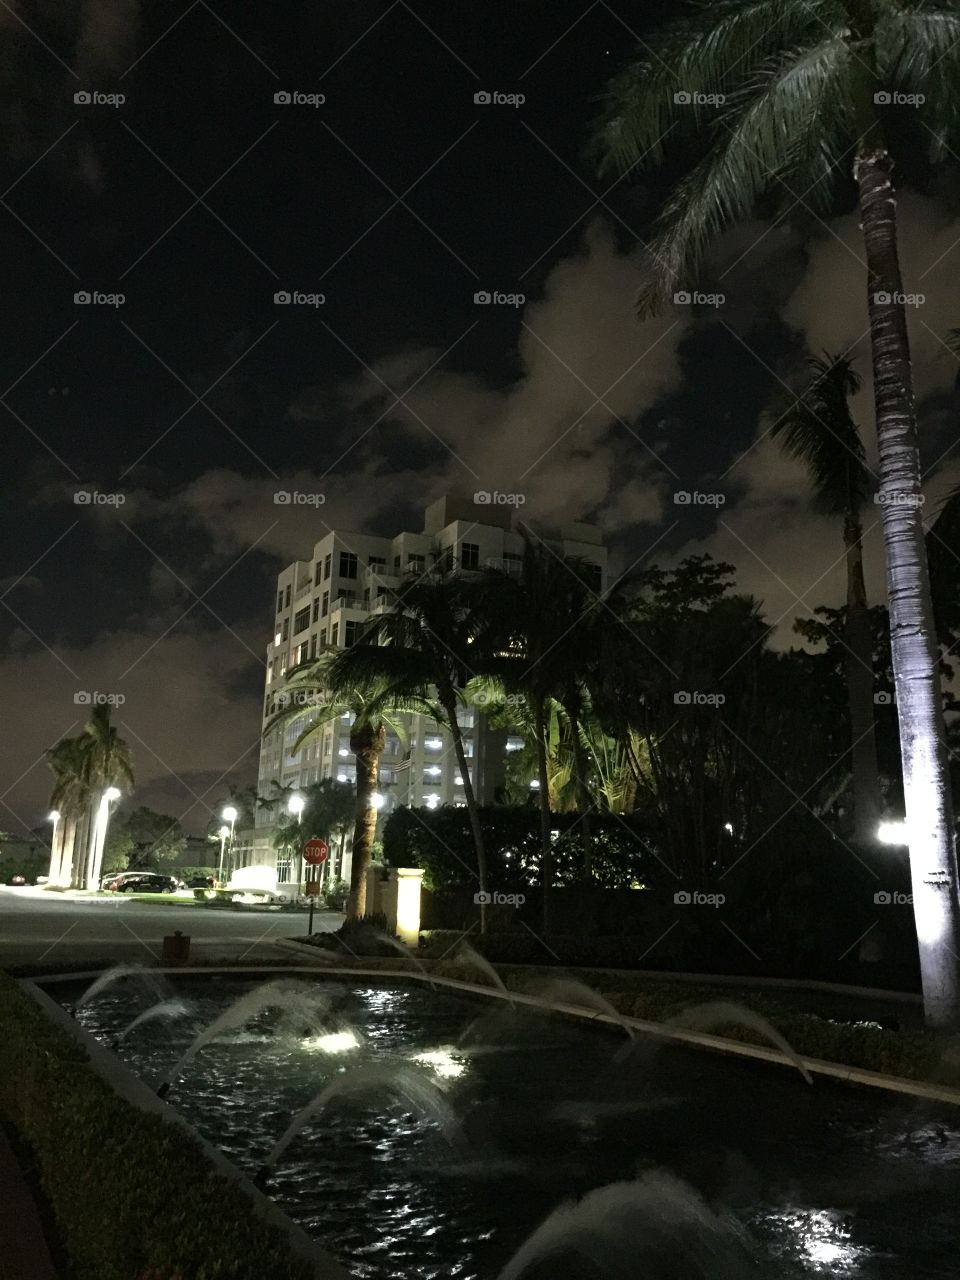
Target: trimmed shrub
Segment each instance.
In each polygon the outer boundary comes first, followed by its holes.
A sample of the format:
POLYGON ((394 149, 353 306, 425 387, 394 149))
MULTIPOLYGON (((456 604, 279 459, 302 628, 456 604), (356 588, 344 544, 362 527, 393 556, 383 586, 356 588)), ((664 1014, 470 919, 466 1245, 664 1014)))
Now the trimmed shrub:
POLYGON ((84 1050, 46 1017, 7 975, 0 975, 0 1022, 5 1030, 0 1046, 0 1118, 11 1124, 31 1154, 77 1280, 257 1280, 280 1274, 293 1280, 313 1280, 310 1266, 292 1253, 281 1232, 252 1215, 251 1205, 233 1183, 214 1172, 200 1145, 178 1126, 140 1110, 118 1097, 90 1067, 84 1050))

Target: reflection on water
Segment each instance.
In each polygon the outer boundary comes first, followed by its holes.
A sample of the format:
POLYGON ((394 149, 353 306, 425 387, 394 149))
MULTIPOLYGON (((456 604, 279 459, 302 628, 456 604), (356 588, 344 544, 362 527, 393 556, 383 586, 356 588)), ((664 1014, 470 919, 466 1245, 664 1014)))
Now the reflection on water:
MULTIPOLYGON (((296 1114, 325 1092, 337 1102, 309 1115, 277 1165, 269 1191, 279 1204, 363 1280, 494 1280, 510 1265, 517 1280, 690 1280, 698 1274, 741 1276, 739 1256, 724 1270, 687 1240, 693 1220, 712 1225, 718 1250, 740 1240, 750 1257, 750 1277, 838 1277, 850 1280, 953 1280, 960 1227, 960 1127, 955 1111, 820 1080, 814 1089, 783 1069, 663 1046, 616 1061, 622 1034, 500 1008, 491 1018, 486 1004, 418 986, 339 988, 324 984, 324 1024, 310 1027, 250 1001, 251 1019, 219 1035, 186 1062, 169 1095, 171 1102, 248 1173, 256 1172, 296 1114), (351 1088, 351 1072, 377 1085, 375 1065, 389 1060, 423 1103, 434 1080, 455 1114, 465 1142, 451 1149, 440 1129, 400 1088, 351 1088), (599 1227, 621 1221, 630 1203, 641 1204, 649 1222, 645 1245, 619 1251, 599 1227), (677 1234, 663 1225, 672 1216, 688 1224, 677 1234)), ((149 1018, 117 1050, 151 1085, 168 1076, 195 1039, 255 984, 236 978, 218 982, 188 975, 173 985, 190 1012, 174 1021, 149 1018)), ((109 1043, 157 997, 139 983, 114 982, 76 1012, 80 1022, 109 1043)), ((57 991, 67 1004, 80 992, 57 991)))

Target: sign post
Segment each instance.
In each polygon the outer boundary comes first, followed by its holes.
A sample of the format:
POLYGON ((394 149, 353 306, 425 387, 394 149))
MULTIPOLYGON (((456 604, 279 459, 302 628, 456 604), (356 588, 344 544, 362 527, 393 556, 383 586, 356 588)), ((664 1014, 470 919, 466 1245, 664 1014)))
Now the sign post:
MULTIPOLYGON (((328 856, 329 850, 326 841, 320 838, 313 838, 305 842, 303 849, 303 860, 311 869, 322 866, 328 856)), ((306 884, 307 893, 310 898, 307 935, 313 934, 313 918, 318 886, 312 873, 306 884)))

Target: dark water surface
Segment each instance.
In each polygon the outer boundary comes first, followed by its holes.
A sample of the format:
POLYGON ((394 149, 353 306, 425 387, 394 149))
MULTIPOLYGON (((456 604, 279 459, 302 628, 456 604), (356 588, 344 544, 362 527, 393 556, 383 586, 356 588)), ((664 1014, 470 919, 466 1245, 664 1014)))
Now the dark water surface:
MULTIPOLYGON (((671 1201, 669 1177, 683 1179, 705 1202, 696 1230, 682 1224, 666 1247, 636 1214, 611 1232, 624 1248, 624 1231, 636 1232, 636 1264, 614 1272, 595 1243, 524 1271, 525 1279, 591 1280, 623 1275, 640 1280, 695 1280, 699 1276, 842 1277, 851 1280, 943 1280, 960 1275, 960 1111, 819 1081, 811 1088, 793 1071, 641 1041, 624 1061, 613 1061, 624 1039, 605 1031, 412 985, 356 985, 317 979, 336 994, 330 1023, 314 1036, 272 1011, 205 1047, 172 1086, 167 1100, 248 1173, 254 1174, 295 1113, 331 1078, 369 1059, 414 1063, 443 1088, 465 1131, 466 1145, 451 1148, 437 1124, 413 1113, 385 1091, 334 1102, 308 1123, 279 1162, 269 1192, 286 1211, 362 1280, 493 1280, 526 1238, 561 1203, 612 1183, 652 1175, 671 1201), (684 1236, 711 1237, 714 1213, 745 1228, 750 1265, 733 1267, 724 1257, 700 1271, 684 1236)), ((257 980, 187 976, 163 981, 189 1004, 189 1015, 171 1023, 144 1023, 117 1053, 150 1084, 160 1083, 195 1035, 257 980)), ((107 1043, 159 996, 135 977, 121 980, 77 1012, 81 1024, 107 1043)), ((83 988, 53 987, 55 998, 71 1004, 83 988)))

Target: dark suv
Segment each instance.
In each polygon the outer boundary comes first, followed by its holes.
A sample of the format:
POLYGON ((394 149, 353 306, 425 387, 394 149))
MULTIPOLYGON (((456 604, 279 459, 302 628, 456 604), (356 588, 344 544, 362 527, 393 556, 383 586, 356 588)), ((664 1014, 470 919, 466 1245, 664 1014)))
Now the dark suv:
POLYGON ((126 872, 114 876, 104 882, 103 888, 121 893, 127 892, 136 893, 172 893, 177 891, 179 887, 178 882, 172 877, 158 873, 140 872, 126 872))

